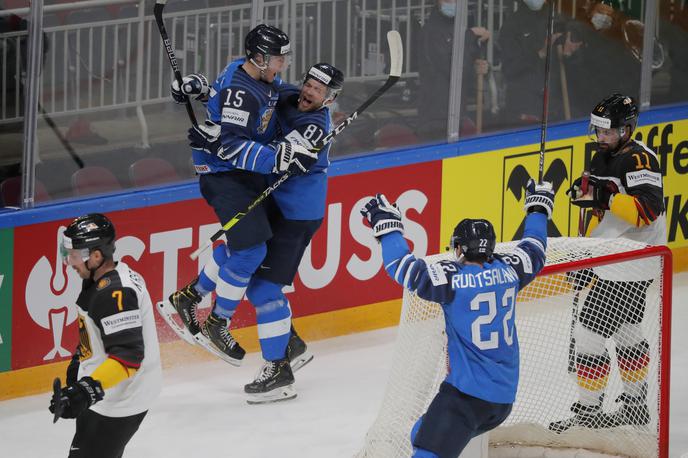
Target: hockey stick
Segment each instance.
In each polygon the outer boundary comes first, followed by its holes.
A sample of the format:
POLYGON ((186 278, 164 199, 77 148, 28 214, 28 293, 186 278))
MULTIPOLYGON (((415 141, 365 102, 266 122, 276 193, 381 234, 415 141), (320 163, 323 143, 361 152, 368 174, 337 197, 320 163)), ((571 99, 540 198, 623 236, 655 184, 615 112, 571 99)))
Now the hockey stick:
POLYGON ((558 44, 557 50, 560 78, 560 82, 562 90, 562 99, 564 112, 564 116, 565 120, 571 120, 571 112, 569 96, 566 68, 564 62, 563 46, 558 44))
MULTIPOLYGON (((329 143, 347 127, 366 109, 398 81, 400 77, 403 61, 403 46, 398 31, 392 30, 387 33, 387 38, 390 51, 390 73, 385 83, 359 107, 337 126, 312 149, 318 151, 325 147, 329 143)), ((239 212, 226 223, 215 233, 210 238, 205 244, 189 255, 192 260, 196 260, 201 253, 213 245, 214 242, 235 225, 247 214, 257 206, 285 181, 292 175, 288 172, 282 175, 275 183, 264 190, 248 207, 244 212, 239 212)))
MULTIPOLYGON (((156 0, 154 7, 154 15, 162 40, 166 52, 174 73, 175 78, 181 90, 183 86, 183 81, 172 45, 166 31, 163 19, 163 11, 167 0, 156 0)), ((188 115, 194 127, 198 125, 191 103, 188 97, 186 97, 185 107, 188 115)))
POLYGON ((53 423, 56 423, 61 416, 63 412, 64 408, 64 404, 62 400, 61 393, 61 383, 60 379, 56 377, 53 382, 53 396, 54 412, 53 423))
POLYGON ((38 104, 38 108, 42 115, 45 121, 52 130, 64 148, 70 156, 78 166, 80 168, 84 168, 84 163, 67 139, 66 139, 40 102, 38 104))
MULTIPOLYGON (((570 329, 570 342, 568 356, 568 374, 576 374, 576 345, 574 333, 576 323, 578 319, 578 304, 581 292, 583 288, 582 287, 575 292, 572 304, 572 313, 570 329)), ((586 212, 585 208, 580 208, 579 212, 578 233, 579 237, 585 237, 585 222, 586 212)), ((586 194, 588 190, 588 182, 590 174, 588 171, 584 171, 581 178, 581 191, 586 194)))
POLYGON ((543 102, 541 131, 539 164, 538 177, 538 183, 542 183, 543 179, 546 134, 548 114, 549 90, 549 77, 550 71, 551 51, 553 46, 552 39, 554 24, 554 0, 549 0, 548 5, 549 9, 548 16, 546 43, 547 46, 545 60, 545 74, 544 81, 543 102))

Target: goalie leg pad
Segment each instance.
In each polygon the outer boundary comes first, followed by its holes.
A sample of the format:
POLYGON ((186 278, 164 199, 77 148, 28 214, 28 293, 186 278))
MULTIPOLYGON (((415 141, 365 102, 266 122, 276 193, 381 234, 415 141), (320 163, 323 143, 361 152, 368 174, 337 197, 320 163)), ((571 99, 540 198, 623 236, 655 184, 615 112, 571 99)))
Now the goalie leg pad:
POLYGON ((477 436, 496 427, 506 419, 511 411, 513 404, 501 404, 489 402, 463 393, 450 384, 443 382, 438 393, 433 400, 422 420, 417 433, 412 441, 414 447, 434 453, 441 458, 458 456, 472 438, 477 436))

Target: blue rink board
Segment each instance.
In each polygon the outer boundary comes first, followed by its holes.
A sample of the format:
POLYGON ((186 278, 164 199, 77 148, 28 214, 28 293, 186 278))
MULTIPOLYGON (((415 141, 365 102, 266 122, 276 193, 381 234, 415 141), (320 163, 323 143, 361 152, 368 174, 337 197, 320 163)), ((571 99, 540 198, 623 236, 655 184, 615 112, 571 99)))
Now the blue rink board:
MULTIPOLYGON (((120 193, 113 195, 67 200, 42 205, 26 210, 8 210, 0 211, 0 228, 23 226, 56 220, 72 218, 87 213, 98 212, 102 213, 164 204, 193 199, 201 198, 196 179, 183 183, 120 193)), ((461 140, 457 143, 415 146, 378 153, 367 154, 333 161, 330 167, 329 176, 333 177, 450 158, 464 155, 475 154, 511 147, 540 143, 540 127, 535 127, 528 129, 487 135, 461 140)), ((688 118, 688 104, 683 104, 654 109, 641 114, 639 124, 643 125, 664 123, 688 118)), ((548 142, 587 134, 587 121, 554 124, 548 127, 548 142)))

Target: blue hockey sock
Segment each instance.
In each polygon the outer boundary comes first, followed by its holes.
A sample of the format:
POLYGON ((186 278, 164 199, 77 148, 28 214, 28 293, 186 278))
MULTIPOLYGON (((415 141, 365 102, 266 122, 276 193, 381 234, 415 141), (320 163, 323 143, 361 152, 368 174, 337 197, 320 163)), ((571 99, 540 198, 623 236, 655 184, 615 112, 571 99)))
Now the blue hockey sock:
POLYGON ((222 266, 227 262, 228 256, 228 252, 226 244, 222 243, 213 249, 212 256, 204 266, 198 277, 198 281, 195 287, 200 294, 205 295, 215 290, 220 268, 222 266))
POLYGON ((220 267, 216 287, 217 298, 214 313, 225 318, 231 318, 237 306, 243 297, 253 274, 260 264, 266 255, 267 249, 265 244, 262 243, 246 249, 236 251, 230 250, 230 254, 224 264, 220 267))
POLYGON ((291 332, 291 312, 287 298, 282 292, 282 285, 258 278, 252 278, 247 291, 247 297, 255 307, 258 332, 263 358, 270 361, 282 359, 286 356, 286 350, 291 332))

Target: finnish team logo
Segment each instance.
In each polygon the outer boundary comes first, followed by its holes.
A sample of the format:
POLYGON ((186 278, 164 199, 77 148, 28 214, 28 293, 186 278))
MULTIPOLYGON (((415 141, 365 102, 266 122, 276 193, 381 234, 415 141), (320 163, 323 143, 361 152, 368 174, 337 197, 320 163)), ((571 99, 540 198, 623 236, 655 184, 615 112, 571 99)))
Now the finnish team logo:
MULTIPOLYGON (((501 241, 520 240, 523 234, 525 223, 525 214, 523 210, 527 183, 530 178, 537 180, 537 175, 539 159, 539 151, 504 157, 504 185, 502 199, 502 226, 501 241)), ((548 221, 548 236, 553 237, 569 235, 570 221, 570 214, 568 200, 565 192, 570 182, 570 171, 572 167, 573 153, 573 147, 567 147, 549 150, 545 154, 545 166, 542 180, 551 182, 555 196, 555 208, 552 219, 548 221), (565 206, 566 210, 562 210, 565 206)))
POLYGON ((81 280, 77 273, 63 264, 59 250, 60 237, 66 227, 62 226, 57 229, 54 256, 42 256, 33 267, 27 278, 25 290, 25 301, 28 313, 34 322, 42 328, 50 330, 53 338, 53 345, 43 357, 44 361, 70 356, 71 352, 62 346, 62 339, 64 328, 74 322, 77 317, 76 302, 81 289, 81 280))
POLYGON ((270 107, 265 110, 260 119, 260 124, 257 130, 257 134, 261 134, 265 133, 269 125, 271 119, 274 112, 274 108, 270 107))

